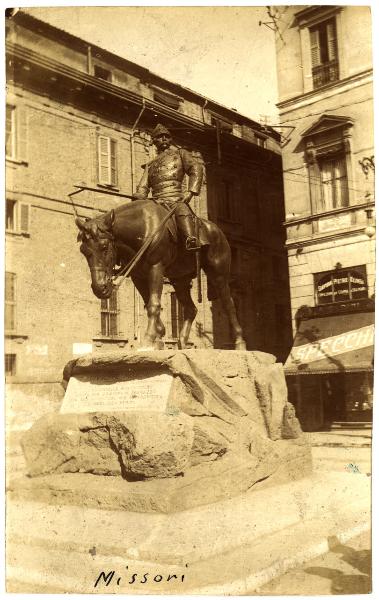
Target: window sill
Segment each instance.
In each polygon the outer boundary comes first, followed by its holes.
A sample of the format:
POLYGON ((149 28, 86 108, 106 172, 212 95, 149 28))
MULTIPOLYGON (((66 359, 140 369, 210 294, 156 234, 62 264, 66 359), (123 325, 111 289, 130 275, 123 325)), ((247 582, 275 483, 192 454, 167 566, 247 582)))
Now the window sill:
POLYGON ((29 336, 10 332, 5 332, 5 338, 8 339, 13 339, 18 343, 22 343, 26 340, 27 340, 29 336))
POLYGON ((5 232, 7 236, 8 235, 16 237, 23 237, 30 238, 30 233, 26 232, 11 230, 6 230, 5 232))
POLYGON ((120 190, 120 188, 114 185, 108 184, 103 184, 97 183, 97 187, 101 189, 111 190, 117 192, 121 191, 120 190))
POLYGON ((123 347, 129 342, 128 338, 121 337, 101 336, 97 336, 93 338, 92 339, 92 340, 96 347, 100 347, 105 344, 106 345, 110 344, 115 345, 117 344, 119 347, 123 347))
POLYGON ((18 159, 10 157, 6 157, 6 162, 8 162, 12 164, 16 164, 21 165, 28 166, 28 161, 18 159))

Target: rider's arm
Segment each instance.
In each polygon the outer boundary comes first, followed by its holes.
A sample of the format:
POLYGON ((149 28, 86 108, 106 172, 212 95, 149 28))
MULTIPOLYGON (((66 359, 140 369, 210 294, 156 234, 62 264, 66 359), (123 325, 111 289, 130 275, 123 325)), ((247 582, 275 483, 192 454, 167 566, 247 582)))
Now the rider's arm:
POLYGON ((197 195, 200 193, 203 177, 203 168, 192 156, 188 151, 182 149, 180 152, 182 158, 183 166, 185 173, 189 176, 188 189, 189 192, 192 192, 192 195, 197 195))
POLYGON ((146 199, 148 196, 149 191, 148 176, 148 165, 146 165, 144 169, 144 172, 138 185, 136 191, 133 195, 133 200, 142 199, 146 199))

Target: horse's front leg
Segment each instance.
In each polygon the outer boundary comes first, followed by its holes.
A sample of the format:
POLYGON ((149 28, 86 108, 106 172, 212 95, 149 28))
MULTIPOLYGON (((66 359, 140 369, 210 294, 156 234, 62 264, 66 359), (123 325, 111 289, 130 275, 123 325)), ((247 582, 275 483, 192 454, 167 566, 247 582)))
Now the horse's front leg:
POLYGON ((143 344, 143 349, 155 349, 154 343, 157 337, 160 337, 161 330, 160 325, 161 298, 163 287, 163 279, 164 269, 162 263, 158 263, 150 267, 148 278, 148 287, 149 297, 147 305, 148 326, 144 337, 143 344))

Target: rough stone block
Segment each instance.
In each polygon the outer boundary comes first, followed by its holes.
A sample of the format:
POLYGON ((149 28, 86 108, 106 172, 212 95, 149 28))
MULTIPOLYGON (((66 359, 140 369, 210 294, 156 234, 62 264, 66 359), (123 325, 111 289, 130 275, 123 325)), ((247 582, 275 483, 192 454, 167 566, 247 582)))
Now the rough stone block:
MULTIPOLYGON (((212 350, 186 350, 182 351, 122 352, 84 356, 68 363, 64 372, 66 379, 75 376, 75 385, 86 386, 80 396, 85 399, 85 409, 91 406, 91 380, 96 388, 96 407, 104 387, 101 412, 96 408, 91 413, 50 415, 38 421, 24 437, 23 446, 29 474, 33 476, 55 474, 65 472, 113 476, 112 480, 125 481, 127 496, 121 506, 135 506, 135 510, 170 510, 218 500, 238 494, 265 480, 298 478, 309 473, 311 468, 310 452, 292 407, 287 401, 287 391, 282 364, 276 364, 273 356, 257 352, 212 350), (138 395, 149 386, 136 387, 136 398, 132 408, 122 394, 129 381, 148 379, 153 375, 168 374, 173 378, 166 404, 149 408, 149 403, 144 396, 143 409, 136 410, 138 395), (123 382, 113 388, 120 394, 116 403, 112 401, 113 411, 106 412, 110 381, 123 382), (170 499, 164 494, 170 481, 170 499)), ((77 497, 69 493, 65 497, 77 497)))

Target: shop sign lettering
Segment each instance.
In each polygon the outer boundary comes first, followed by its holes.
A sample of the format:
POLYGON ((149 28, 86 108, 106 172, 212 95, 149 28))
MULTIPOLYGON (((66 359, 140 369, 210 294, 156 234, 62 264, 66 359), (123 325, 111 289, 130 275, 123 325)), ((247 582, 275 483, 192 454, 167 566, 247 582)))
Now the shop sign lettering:
POLYGON ((374 325, 370 325, 364 327, 346 332, 342 334, 322 339, 317 341, 292 348, 292 350, 286 364, 286 367, 317 361, 344 353, 373 345, 374 341, 374 325))

